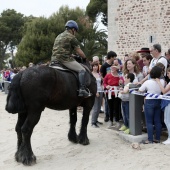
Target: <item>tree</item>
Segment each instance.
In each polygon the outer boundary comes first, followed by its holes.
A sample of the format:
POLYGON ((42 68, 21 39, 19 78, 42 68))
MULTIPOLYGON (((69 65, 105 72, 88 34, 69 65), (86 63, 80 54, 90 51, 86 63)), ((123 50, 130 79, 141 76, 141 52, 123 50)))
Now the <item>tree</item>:
POLYGON ((56 36, 62 32, 63 32, 67 20, 74 20, 78 22, 80 22, 76 19, 81 16, 84 16, 85 12, 79 8, 73 9, 69 9, 68 6, 63 6, 59 9, 60 10, 49 17, 50 18, 41 17, 34 19, 28 23, 25 24, 24 31, 24 35, 21 42, 18 47, 18 51, 16 55, 16 59, 15 62, 19 65, 28 65, 29 62, 32 62, 36 64, 43 61, 47 61, 51 59, 52 51, 53 44, 56 36))
POLYGON ((99 30, 98 32, 97 27, 98 29, 97 25, 96 27, 89 29, 84 30, 81 35, 84 35, 80 38, 82 39, 81 47, 84 52, 89 60, 92 60, 92 57, 97 55, 101 60, 103 55, 106 55, 107 51, 107 37, 106 30, 99 30))
POLYGON ((40 62, 45 62, 51 60, 52 50, 53 44, 56 36, 64 31, 65 23, 69 20, 74 20, 78 23, 79 27, 79 31, 76 37, 79 41, 82 49, 85 53, 87 57, 91 60, 94 55, 98 55, 101 56, 106 53, 107 49, 107 36, 104 31, 97 31, 97 27, 93 29, 94 25, 90 20, 88 16, 85 15, 85 11, 77 7, 76 9, 71 9, 67 6, 62 6, 59 11, 55 13, 48 18, 41 17, 33 19, 26 23, 24 27, 24 35, 18 47, 18 50, 15 59, 15 63, 20 66, 23 65, 28 65, 29 62, 36 64, 40 62))
POLYGON ((48 32, 49 23, 47 18, 41 17, 40 18, 36 18, 31 21, 28 22, 30 23, 26 23, 24 29, 24 35, 19 45, 18 46, 18 50, 15 59, 15 63, 18 65, 28 65, 29 62, 32 62, 36 64, 41 61, 49 60, 49 56, 51 55, 51 47, 53 43, 54 39, 54 37, 53 33, 48 32))
POLYGON ((86 12, 87 14, 93 22, 97 22, 96 21, 99 15, 102 15, 101 20, 102 23, 106 26, 107 26, 108 19, 107 12, 107 0, 90 0, 90 2, 86 8, 86 12))
POLYGON ((2 65, 5 55, 6 51, 9 50, 11 51, 12 58, 13 56, 13 52, 14 48, 18 45, 22 37, 22 28, 24 24, 24 18, 23 14, 19 13, 18 13, 14 10, 7 9, 2 12, 0 16, 0 69, 2 69, 2 65))

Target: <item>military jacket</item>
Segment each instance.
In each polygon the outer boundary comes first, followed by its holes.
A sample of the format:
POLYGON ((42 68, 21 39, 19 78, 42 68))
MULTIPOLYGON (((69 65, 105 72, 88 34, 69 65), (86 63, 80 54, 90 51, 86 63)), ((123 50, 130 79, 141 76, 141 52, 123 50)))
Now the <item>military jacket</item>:
POLYGON ((76 48, 80 48, 79 43, 75 36, 71 34, 68 30, 65 30, 65 31, 57 36, 54 43, 52 53, 51 61, 55 61, 64 62, 71 61, 75 60, 70 56, 74 53, 73 52, 76 48))

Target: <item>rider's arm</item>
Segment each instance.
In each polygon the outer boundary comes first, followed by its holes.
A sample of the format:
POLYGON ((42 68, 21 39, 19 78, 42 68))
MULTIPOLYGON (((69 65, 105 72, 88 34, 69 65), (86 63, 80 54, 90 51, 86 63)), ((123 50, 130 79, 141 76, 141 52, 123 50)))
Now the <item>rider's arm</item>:
POLYGON ((78 55, 83 58, 87 58, 86 57, 84 53, 80 48, 76 48, 75 50, 78 55))

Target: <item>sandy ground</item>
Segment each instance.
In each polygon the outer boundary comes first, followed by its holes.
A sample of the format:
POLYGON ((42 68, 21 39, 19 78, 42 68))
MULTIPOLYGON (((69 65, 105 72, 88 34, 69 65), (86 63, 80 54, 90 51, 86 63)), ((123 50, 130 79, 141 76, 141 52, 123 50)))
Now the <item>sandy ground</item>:
MULTIPOLYGON (((141 144, 141 150, 137 150, 132 148, 130 143, 128 143, 120 139, 115 130, 107 130, 107 122, 99 128, 92 128, 89 122, 88 129, 88 136, 90 140, 90 145, 84 146, 78 144, 74 144, 68 141, 67 136, 69 125, 69 117, 68 110, 64 111, 58 111, 47 109, 43 112, 40 120, 38 124, 35 128, 32 137, 32 147, 37 159, 37 164, 27 167, 14 161, 14 156, 16 149, 16 139, 15 126, 17 119, 17 115, 8 114, 5 110, 6 96, 4 93, 0 92, 0 165, 0 170, 37 170, 107 170, 112 170, 116 169, 127 170, 141 170, 145 169, 152 170, 170 170, 170 146, 166 146, 162 144, 145 145, 141 144)), ((77 133, 79 132, 82 114, 78 112, 77 133)), ((101 114, 99 120, 103 122, 103 117, 101 114)))

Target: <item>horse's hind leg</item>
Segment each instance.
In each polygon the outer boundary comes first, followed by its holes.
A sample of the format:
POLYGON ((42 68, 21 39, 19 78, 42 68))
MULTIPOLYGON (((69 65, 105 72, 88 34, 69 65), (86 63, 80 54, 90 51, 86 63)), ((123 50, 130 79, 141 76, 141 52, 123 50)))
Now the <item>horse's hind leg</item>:
POLYGON ((25 165, 31 165, 36 163, 36 159, 35 155, 34 155, 32 150, 31 143, 30 139, 33 131, 33 129, 38 122, 40 118, 41 114, 41 112, 35 113, 37 112, 28 112, 27 117, 21 129, 22 135, 22 142, 20 147, 18 151, 18 161, 23 163, 25 165))
POLYGON ((83 107, 83 114, 81 126, 80 133, 78 137, 79 143, 84 145, 88 145, 89 144, 89 140, 87 136, 87 127, 89 119, 89 115, 91 110, 91 107, 87 106, 88 104, 87 105, 83 107))
POLYGON ((26 119, 27 115, 26 113, 18 113, 18 119, 15 129, 17 133, 17 140, 18 138, 17 143, 17 152, 15 154, 15 159, 18 163, 19 162, 18 153, 20 147, 22 142, 22 135, 21 128, 24 123, 26 119))
POLYGON ((68 138, 71 142, 78 143, 78 138, 76 133, 76 129, 77 115, 77 108, 73 108, 75 109, 69 109, 70 121, 70 127, 68 135, 68 138))

